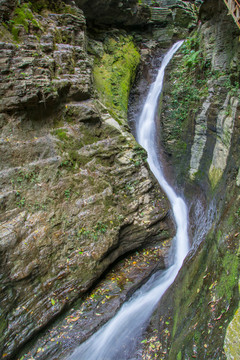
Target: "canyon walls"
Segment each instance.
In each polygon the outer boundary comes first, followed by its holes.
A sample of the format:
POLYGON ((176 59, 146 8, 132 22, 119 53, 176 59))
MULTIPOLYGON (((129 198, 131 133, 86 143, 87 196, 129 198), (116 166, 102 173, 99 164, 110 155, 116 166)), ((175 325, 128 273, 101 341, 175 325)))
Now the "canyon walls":
MULTIPOLYGON (((133 250, 165 240, 170 242, 174 232, 168 201, 151 174, 146 162, 146 153, 135 141, 127 124, 128 97, 135 80, 145 76, 144 87, 148 87, 150 81, 146 74, 155 54, 161 55, 176 39, 187 38, 179 53, 168 68, 164 91, 159 104, 159 136, 164 146, 166 160, 173 166, 176 185, 183 189, 190 208, 190 231, 193 236, 199 222, 202 226, 201 230, 205 235, 200 244, 196 242, 174 286, 168 291, 152 321, 152 328, 143 344, 143 359, 156 354, 156 358, 184 359, 192 356, 203 359, 225 358, 224 350, 231 357, 235 330, 239 325, 238 314, 229 326, 238 304, 239 192, 240 181, 239 160, 239 31, 221 0, 206 0, 200 8, 199 19, 197 5, 184 1, 105 1, 40 1, 29 2, 1 1, 0 46, 1 50, 0 149, 0 212, 0 356, 7 360, 19 354, 19 348, 89 290, 114 261, 133 250), (196 200, 199 196, 203 205, 196 200)), ((146 89, 139 91, 135 89, 132 96, 142 96, 146 89)))

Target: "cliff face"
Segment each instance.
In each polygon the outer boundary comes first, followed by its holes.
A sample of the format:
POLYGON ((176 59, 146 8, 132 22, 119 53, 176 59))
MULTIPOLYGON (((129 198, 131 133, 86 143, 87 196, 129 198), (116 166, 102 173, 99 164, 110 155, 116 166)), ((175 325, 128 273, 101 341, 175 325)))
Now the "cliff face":
MULTIPOLYGON (((152 341, 162 354, 167 351, 169 359, 184 359, 192 357, 200 359, 230 359, 239 357, 239 337, 236 330, 239 326, 239 311, 237 311, 232 323, 227 331, 228 325, 237 309, 239 298, 238 288, 239 266, 239 208, 240 204, 239 191, 239 127, 240 123, 239 60, 240 52, 239 31, 232 18, 227 15, 227 9, 223 1, 205 1, 200 10, 200 18, 201 22, 196 30, 185 42, 169 68, 164 92, 160 104, 161 136, 166 148, 166 157, 173 163, 176 174, 176 182, 185 188, 185 195, 189 202, 190 212, 190 226, 195 244, 175 283, 162 300, 157 317, 159 338, 155 335, 146 339, 145 356, 154 352, 149 345, 152 341), (198 198, 203 199, 200 208, 198 198), (196 225, 199 229, 196 234, 196 225)), ((157 324, 153 322, 155 329, 157 324)))
POLYGON ((238 106, 239 66, 238 62, 239 54, 238 28, 231 19, 227 17, 225 5, 220 2, 213 6, 213 1, 205 2, 201 9, 203 23, 185 43, 182 48, 182 54, 173 61, 171 71, 167 82, 170 92, 174 95, 169 99, 167 89, 163 98, 163 109, 161 122, 163 129, 163 140, 167 150, 173 157, 173 161, 182 177, 189 178, 193 181, 205 182, 206 187, 210 184, 212 189, 216 187, 222 177, 227 166, 227 161, 231 148, 234 125, 238 126, 238 106))
MULTIPOLYGON (((0 354, 5 360, 18 353, 19 347, 45 326, 76 299, 82 296, 111 264, 122 255, 140 247, 170 239, 174 228, 169 215, 169 203, 151 175, 146 164, 146 154, 135 142, 126 123, 128 95, 141 59, 143 72, 148 65, 148 57, 158 48, 167 47, 175 39, 185 37, 196 22, 196 8, 189 2, 173 0, 149 5, 149 1, 79 1, 65 3, 58 1, 37 1, 20 5, 13 0, 0 2, 3 24, 0 28, 1 41, 0 129, 1 133, 0 156, 0 270, 0 354), (110 26, 125 28, 118 30, 110 26)), ((161 135, 168 155, 176 169, 177 182, 192 194, 201 193, 204 205, 200 210, 196 204, 190 204, 191 230, 193 234, 198 221, 204 234, 213 226, 205 241, 191 253, 175 284, 163 300, 156 320, 160 338, 154 331, 145 342, 143 356, 156 356, 172 359, 184 359, 191 356, 203 359, 224 358, 223 347, 225 330, 237 306, 237 291, 239 231, 239 196, 240 176, 238 151, 239 145, 239 32, 227 13, 222 0, 204 1, 200 11, 202 24, 185 43, 170 67, 160 107, 161 135), (197 216, 213 199, 218 209, 213 222, 197 216)), ((226 354, 230 351, 232 334, 238 322, 237 315, 226 338, 226 354)), ((50 360, 50 354, 39 351, 40 345, 34 348, 33 357, 50 360)), ((71 322, 82 316, 79 312, 62 323, 62 328, 69 330, 71 322)), ((79 327, 91 327, 83 315, 79 327)), ((105 304, 105 294, 100 303, 105 304)))
POLYGON ((101 0, 94 0, 90 2, 86 0, 77 0, 76 3, 84 12, 88 20, 95 24, 106 25, 124 26, 128 26, 145 25, 149 20, 151 15, 149 7, 143 7, 139 1, 135 0, 125 0, 121 1, 117 0, 109 0, 105 1, 101 0))
POLYGON ((168 28, 168 32, 179 36, 181 32, 185 32, 196 22, 196 6, 192 5, 190 1, 172 0, 163 1, 135 0, 106 0, 94 0, 90 2, 85 0, 77 0, 76 3, 84 12, 88 21, 92 24, 97 25, 112 25, 129 29, 133 27, 135 28, 140 27, 147 29, 150 27, 159 35, 163 36, 164 32, 164 28, 168 28), (173 30, 175 29, 178 28, 177 32, 173 30))
MULTIPOLYGON (((96 279, 121 255, 147 244, 169 238, 173 228, 168 217, 169 204, 146 166, 146 154, 136 143, 128 128, 123 126, 113 109, 113 118, 105 106, 96 99, 93 89, 93 57, 87 53, 86 23, 81 10, 63 5, 56 14, 45 7, 40 14, 29 8, 29 4, 23 4, 15 8, 11 22, 1 27, 1 81, 0 125, 1 131, 0 212, 0 262, 1 272, 0 319, 0 351, 2 357, 9 358, 27 340, 77 298, 88 290, 96 279)), ((138 51, 128 37, 123 35, 121 39, 131 48, 134 55, 126 72, 122 62, 118 68, 126 90, 130 88, 139 59, 138 51)), ((110 35, 107 42, 114 42, 110 35)), ((110 50, 114 57, 115 48, 110 50)))

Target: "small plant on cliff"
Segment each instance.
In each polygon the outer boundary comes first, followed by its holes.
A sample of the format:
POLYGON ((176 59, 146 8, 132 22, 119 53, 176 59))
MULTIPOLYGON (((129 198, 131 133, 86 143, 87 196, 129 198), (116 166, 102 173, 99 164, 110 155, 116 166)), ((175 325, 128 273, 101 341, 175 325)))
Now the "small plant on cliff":
POLYGON ((203 54, 200 48, 200 37, 199 32, 195 32, 195 34, 191 37, 186 40, 183 45, 181 49, 181 50, 184 55, 183 62, 183 66, 187 68, 188 69, 192 69, 196 74, 196 72, 200 73, 208 68, 209 68, 210 64, 208 61, 205 61, 203 54))
POLYGON ((71 193, 71 189, 66 189, 64 193, 67 200, 69 200, 71 193))
POLYGON ((15 41, 19 41, 19 26, 23 26, 23 27, 28 34, 29 30, 29 26, 30 24, 37 29, 41 29, 42 30, 40 23, 36 20, 30 8, 31 7, 31 3, 26 3, 24 4, 20 6, 20 5, 15 8, 13 16, 11 20, 9 20, 9 27, 15 41))
POLYGON ((235 81, 234 83, 232 82, 230 77, 228 77, 226 81, 225 86, 229 92, 231 96, 237 96, 239 93, 240 86, 239 82, 235 81))
POLYGON ((107 230, 107 225, 103 223, 100 221, 98 221, 96 227, 95 225, 95 230, 100 233, 105 233, 107 230))
POLYGON ((56 136, 57 136, 59 140, 63 141, 68 139, 67 131, 63 129, 56 129, 54 132, 56 136))
POLYGON ((25 206, 25 197, 21 197, 21 193, 19 192, 16 193, 17 197, 17 203, 16 201, 17 206, 21 208, 25 206))
POLYGON ((108 225, 100 221, 98 221, 95 227, 91 229, 91 230, 84 227, 83 227, 78 231, 77 236, 81 238, 82 237, 86 239, 88 238, 89 239, 98 240, 99 236, 101 236, 101 234, 105 234, 107 232, 108 226, 108 225))
MULTIPOLYGON (((199 48, 200 44, 199 34, 197 31, 194 35, 185 41, 180 50, 183 55, 178 71, 171 74, 171 83, 174 84, 172 91, 170 119, 172 117, 172 124, 176 123, 171 130, 169 137, 173 137, 175 139, 183 129, 184 124, 187 123, 187 119, 194 114, 196 107, 196 103, 200 102, 202 98, 208 94, 207 80, 208 80, 208 71, 209 64, 205 61, 202 53, 199 48)), ((181 150, 185 150, 185 147, 181 150)))

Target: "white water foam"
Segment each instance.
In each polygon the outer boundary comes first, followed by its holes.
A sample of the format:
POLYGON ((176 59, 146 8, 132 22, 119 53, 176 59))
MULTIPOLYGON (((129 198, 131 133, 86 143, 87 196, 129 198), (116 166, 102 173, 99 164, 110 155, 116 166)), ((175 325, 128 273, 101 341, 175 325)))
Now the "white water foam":
POLYGON ((149 319, 161 297, 173 282, 189 250, 188 227, 188 214, 186 205, 183 199, 177 196, 175 192, 165 179, 157 155, 157 148, 154 141, 156 133, 155 122, 155 116, 158 103, 158 99, 162 89, 165 68, 175 53, 184 41, 180 41, 173 46, 164 57, 155 82, 152 84, 146 101, 137 125, 137 140, 140 145, 144 147, 148 154, 148 162, 151 169, 165 193, 168 197, 172 206, 177 231, 174 240, 174 251, 172 264, 167 270, 156 273, 134 294, 130 300, 123 305, 116 315, 99 330, 85 342, 78 347, 69 358, 69 360, 122 360, 131 359, 130 355, 134 349, 138 338, 144 330, 149 319))

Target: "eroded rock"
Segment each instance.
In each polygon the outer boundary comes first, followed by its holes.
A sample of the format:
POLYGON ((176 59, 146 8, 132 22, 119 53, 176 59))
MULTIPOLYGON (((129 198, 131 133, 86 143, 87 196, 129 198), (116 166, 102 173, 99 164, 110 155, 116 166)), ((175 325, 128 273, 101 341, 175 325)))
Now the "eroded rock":
POLYGON ((225 352, 228 360, 233 359, 237 359, 240 355, 239 337, 240 323, 240 312, 239 307, 238 309, 234 315, 233 319, 229 325, 227 329, 224 346, 225 352))
POLYGON ((80 296, 84 294, 107 268, 122 255, 147 243, 153 243, 171 238, 173 227, 169 214, 169 203, 151 175, 147 165, 145 151, 137 145, 129 130, 112 117, 106 107, 93 98, 92 71, 92 58, 87 54, 86 44, 85 20, 80 9, 78 16, 71 14, 58 14, 36 15, 41 28, 35 29, 29 27, 28 31, 22 27, 19 33, 19 43, 1 43, 2 82, 0 90, 1 96, 1 126, 0 217, 1 221, 0 254, 1 279, 0 312, 0 340, 1 356, 9 360, 17 352, 18 348, 80 296))

